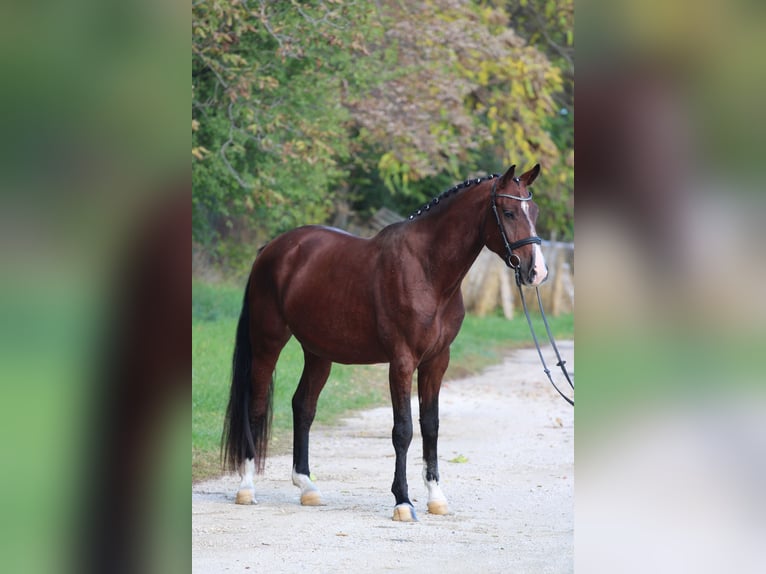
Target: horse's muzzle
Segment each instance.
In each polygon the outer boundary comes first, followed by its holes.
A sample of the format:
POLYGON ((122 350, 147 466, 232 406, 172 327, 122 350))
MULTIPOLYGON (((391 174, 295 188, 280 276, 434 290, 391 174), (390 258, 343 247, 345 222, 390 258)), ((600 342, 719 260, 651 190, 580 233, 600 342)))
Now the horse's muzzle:
POLYGON ((526 284, 532 286, 537 286, 542 284, 547 280, 549 275, 548 270, 547 264, 543 266, 544 272, 542 273, 538 270, 538 266, 536 265, 532 267, 528 270, 526 280, 527 278, 526 284))

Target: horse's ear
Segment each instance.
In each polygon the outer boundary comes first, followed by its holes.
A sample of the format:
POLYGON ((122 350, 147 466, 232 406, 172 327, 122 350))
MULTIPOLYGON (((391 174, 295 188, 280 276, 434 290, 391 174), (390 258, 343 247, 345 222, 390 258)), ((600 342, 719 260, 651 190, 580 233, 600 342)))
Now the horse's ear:
POLYGON ((540 172, 540 164, 536 164, 534 167, 520 176, 521 181, 523 181, 527 187, 532 185, 532 184, 539 174, 540 172))
POLYGON ((499 188, 502 189, 506 187, 510 182, 513 178, 516 165, 512 165, 501 177, 499 183, 499 188))

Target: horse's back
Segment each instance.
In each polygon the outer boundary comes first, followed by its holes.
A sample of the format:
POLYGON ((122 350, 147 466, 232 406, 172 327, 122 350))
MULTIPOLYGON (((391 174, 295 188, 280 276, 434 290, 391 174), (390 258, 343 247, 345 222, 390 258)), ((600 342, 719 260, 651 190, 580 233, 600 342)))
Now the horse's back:
POLYGON ((336 228, 320 226, 303 226, 284 233, 272 240, 264 247, 254 263, 254 271, 265 268, 272 274, 288 273, 288 276, 275 278, 284 286, 284 282, 294 280, 294 274, 306 268, 313 273, 341 259, 351 264, 356 260, 365 261, 361 259, 369 241, 336 228))

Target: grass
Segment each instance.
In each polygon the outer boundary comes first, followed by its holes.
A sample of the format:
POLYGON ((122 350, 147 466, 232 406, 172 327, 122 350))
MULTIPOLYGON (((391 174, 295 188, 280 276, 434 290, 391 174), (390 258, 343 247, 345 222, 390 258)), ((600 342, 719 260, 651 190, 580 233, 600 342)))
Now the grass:
MULTIPOLYGON (((228 399, 231 358, 237 321, 241 307, 243 288, 192 282, 192 480, 196 481, 219 475, 221 471, 219 453, 223 417, 228 399)), ((499 362, 510 349, 529 346, 532 342, 524 317, 519 315, 510 322, 501 316, 479 317, 467 316, 462 329, 452 347, 452 359, 446 378, 456 378, 479 372, 485 367, 499 362)), ((386 365, 352 366, 335 364, 318 404, 316 424, 333 424, 352 411, 387 404, 389 400, 386 365)), ((284 349, 276 366, 272 452, 289 452, 291 445, 292 418, 290 401, 303 367, 301 347, 293 338, 284 349)), ((573 338, 573 316, 567 315, 549 319, 556 339, 573 338)), ((543 332, 540 317, 532 317, 539 334, 543 332)))
MULTIPOLYGON (((456 339, 451 346, 451 361, 446 377, 455 379, 480 372, 486 367, 499 362, 513 349, 533 346, 533 341, 523 313, 517 313, 511 321, 499 314, 483 317, 467 315, 456 339)), ((547 317, 555 340, 571 339, 574 337, 574 314, 567 314, 556 317, 547 317)), ((547 340, 541 316, 533 314, 532 321, 536 332, 540 341, 547 340)))

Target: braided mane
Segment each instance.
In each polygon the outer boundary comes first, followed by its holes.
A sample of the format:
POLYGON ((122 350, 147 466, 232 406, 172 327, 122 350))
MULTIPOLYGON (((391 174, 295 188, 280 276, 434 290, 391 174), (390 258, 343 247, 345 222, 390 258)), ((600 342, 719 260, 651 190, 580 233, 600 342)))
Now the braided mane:
POLYGON ((473 179, 468 179, 460 183, 455 185, 434 198, 413 213, 409 215, 408 220, 412 220, 426 212, 430 211, 432 207, 437 205, 443 200, 463 189, 472 187, 484 181, 490 180, 501 176, 498 174, 490 174, 486 176, 473 179))

